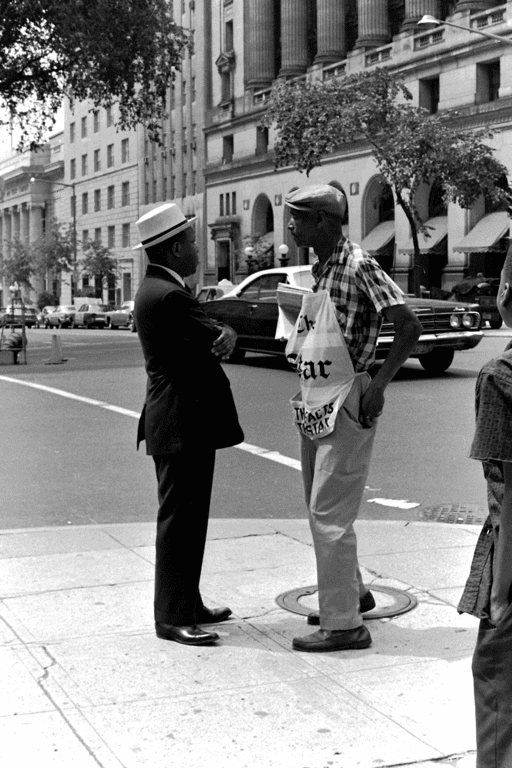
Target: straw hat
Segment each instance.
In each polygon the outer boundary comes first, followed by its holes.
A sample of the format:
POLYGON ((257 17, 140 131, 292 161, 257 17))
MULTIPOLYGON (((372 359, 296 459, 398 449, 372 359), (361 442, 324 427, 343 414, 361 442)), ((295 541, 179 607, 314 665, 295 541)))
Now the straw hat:
POLYGON ((173 237, 187 228, 190 227, 197 217, 187 219, 179 207, 174 203, 167 203, 150 211, 142 216, 136 223, 138 228, 141 241, 134 249, 141 248, 146 248, 155 245, 173 237))

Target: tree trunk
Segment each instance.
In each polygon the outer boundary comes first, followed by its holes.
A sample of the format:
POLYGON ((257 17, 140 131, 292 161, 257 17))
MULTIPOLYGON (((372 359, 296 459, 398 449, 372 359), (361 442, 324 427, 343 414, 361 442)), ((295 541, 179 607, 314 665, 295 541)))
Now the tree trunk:
POLYGON ((399 204, 406 216, 410 225, 414 251, 411 274, 409 278, 409 288, 415 297, 420 297, 421 292, 420 288, 421 282, 420 250, 418 238, 417 225, 412 211, 403 198, 400 193, 396 192, 396 198, 399 204))

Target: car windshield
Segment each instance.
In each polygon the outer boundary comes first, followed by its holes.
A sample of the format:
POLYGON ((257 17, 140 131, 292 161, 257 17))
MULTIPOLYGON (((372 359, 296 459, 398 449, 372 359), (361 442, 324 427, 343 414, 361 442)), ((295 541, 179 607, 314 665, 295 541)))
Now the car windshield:
POLYGON ((109 311, 109 306, 104 304, 100 304, 99 306, 98 304, 98 309, 101 311, 109 311))
POLYGON ((311 289, 314 284, 314 279, 311 271, 304 271, 298 272, 293 274, 295 285, 305 288, 311 289))

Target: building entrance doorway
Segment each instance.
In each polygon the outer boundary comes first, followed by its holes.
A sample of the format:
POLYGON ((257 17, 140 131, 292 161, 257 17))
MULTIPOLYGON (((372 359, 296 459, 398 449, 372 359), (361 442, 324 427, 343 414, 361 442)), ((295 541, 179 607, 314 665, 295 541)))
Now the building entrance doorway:
POLYGON ((217 240, 217 283, 224 279, 227 280, 232 281, 233 269, 231 253, 232 251, 231 245, 232 245, 230 240, 217 240))

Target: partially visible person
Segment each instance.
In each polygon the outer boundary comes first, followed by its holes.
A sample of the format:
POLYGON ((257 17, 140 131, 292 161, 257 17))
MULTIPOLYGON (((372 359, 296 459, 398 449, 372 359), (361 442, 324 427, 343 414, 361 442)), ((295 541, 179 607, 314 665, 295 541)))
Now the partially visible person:
POLYGON ((383 410, 385 389, 412 351, 421 332, 421 323, 406 304, 401 291, 368 253, 343 235, 342 226, 347 201, 341 190, 329 185, 313 185, 292 192, 285 200, 291 211, 290 231, 298 247, 312 247, 317 257, 312 269, 315 280, 314 291, 327 290, 335 308, 338 321, 355 373, 355 379, 349 394, 337 414, 334 432, 315 440, 301 434, 301 466, 317 565, 319 612, 310 614, 308 623, 321 626, 319 630, 306 636, 294 638, 293 646, 296 650, 319 652, 364 648, 371 644, 371 637, 362 620, 362 614, 376 606, 373 596, 363 583, 358 565, 356 536, 353 525, 357 517, 363 496, 378 419, 383 410), (378 336, 383 320, 393 323, 395 336, 387 356, 372 380, 368 372, 374 362, 378 336))
MULTIPOLYGON (((487 485, 489 514, 478 539, 468 580, 458 607, 460 613, 466 612, 481 619, 472 664, 474 688, 477 746, 476 768, 510 768, 512 764, 512 343, 509 343, 502 354, 484 365, 479 374, 476 386, 476 429, 469 456, 481 461, 487 485)), ((503 268, 497 299, 500 314, 505 324, 512 329, 512 251, 508 252, 503 268)))
POLYGON ((159 510, 157 520, 154 613, 157 637, 189 645, 211 644, 218 640, 218 634, 197 626, 225 621, 232 614, 229 608, 208 608, 203 604, 199 587, 207 530, 216 450, 238 444, 244 437, 238 418, 229 381, 221 365, 234 349, 237 335, 231 328, 215 323, 208 318, 183 279, 196 272, 198 257, 192 218, 188 220, 176 204, 164 204, 146 214, 137 221, 141 242, 149 261, 147 271, 135 298, 134 319, 142 347, 148 379, 145 403, 139 423, 137 444, 145 439, 147 453, 153 457, 158 483, 159 510))

